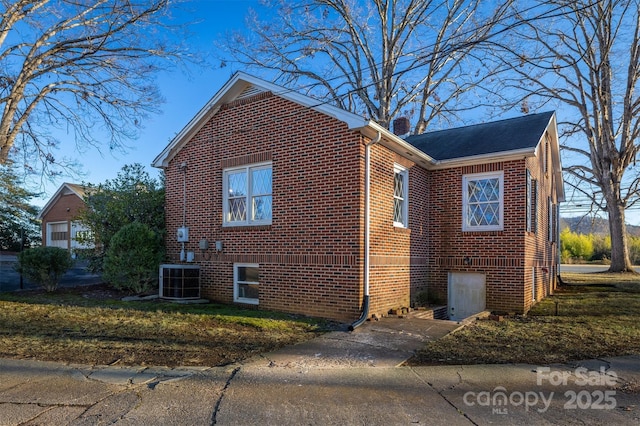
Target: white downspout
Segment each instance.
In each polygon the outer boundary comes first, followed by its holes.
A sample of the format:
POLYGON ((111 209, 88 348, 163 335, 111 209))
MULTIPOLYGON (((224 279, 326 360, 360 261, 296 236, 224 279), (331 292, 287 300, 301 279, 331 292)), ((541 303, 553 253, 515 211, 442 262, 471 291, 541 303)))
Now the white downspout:
POLYGON ((369 306, 370 270, 370 183, 371 167, 370 163, 371 151, 371 147, 376 144, 381 140, 381 132, 378 131, 377 136, 365 145, 365 186, 364 239, 364 293, 363 308, 361 317, 349 326, 349 330, 352 331, 366 321, 368 317, 369 306))

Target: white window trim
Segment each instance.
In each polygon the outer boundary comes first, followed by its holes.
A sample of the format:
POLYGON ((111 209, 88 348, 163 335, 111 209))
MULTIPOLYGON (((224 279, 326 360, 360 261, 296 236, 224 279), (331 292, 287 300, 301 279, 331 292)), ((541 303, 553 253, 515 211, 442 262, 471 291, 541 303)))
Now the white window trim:
POLYGON ((394 163, 394 189, 393 193, 394 203, 395 208, 395 174, 399 174, 403 175, 404 179, 403 194, 403 200, 404 222, 398 222, 394 220, 393 225, 397 227, 408 228, 408 217, 409 213, 408 204, 409 182, 409 176, 408 169, 404 167, 394 163))
MULTIPOLYGON (((223 227, 246 226, 272 225, 272 218, 261 220, 251 220, 251 211, 252 207, 251 200, 253 193, 251 186, 251 171, 270 168, 273 174, 272 162, 265 162, 246 165, 239 167, 228 168, 223 170, 223 227), (245 171, 247 176, 246 215, 246 221, 228 221, 229 209, 229 198, 228 177, 227 179, 228 174, 236 171, 245 171)), ((273 191, 271 195, 273 202, 273 191)), ((272 192, 273 190, 273 180, 272 182, 272 192)))
MULTIPOLYGON (((255 283, 253 282, 244 281, 239 283, 238 276, 238 267, 254 267, 259 269, 259 264, 251 263, 234 263, 233 268, 233 282, 234 286, 233 289, 233 296, 234 302, 241 303, 259 305, 259 299, 248 298, 244 297, 240 297, 239 292, 239 284, 248 283, 255 283)), ((260 282, 257 283, 260 287, 260 282)))
POLYGON ((493 172, 469 174, 463 175, 462 182, 462 193, 463 197, 462 210, 462 230, 470 232, 475 231, 500 231, 504 229, 504 174, 502 170, 498 172, 493 172), (473 226, 467 224, 468 194, 467 188, 469 181, 487 179, 494 179, 499 178, 499 221, 498 225, 491 225, 473 226))
POLYGON ((553 200, 550 196, 548 199, 548 242, 555 242, 555 203, 554 205, 553 200))
POLYGON ((533 180, 530 172, 527 168, 526 173, 526 232, 532 232, 533 228, 533 196, 532 192, 533 184, 533 180))

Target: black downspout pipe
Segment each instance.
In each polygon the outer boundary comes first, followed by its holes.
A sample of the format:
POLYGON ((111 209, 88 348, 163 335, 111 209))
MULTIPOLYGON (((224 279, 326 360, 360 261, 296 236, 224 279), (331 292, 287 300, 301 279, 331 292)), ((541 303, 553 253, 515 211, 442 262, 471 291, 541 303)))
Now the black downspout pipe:
POLYGON ((368 317, 369 307, 369 295, 365 295, 364 297, 362 314, 361 314, 360 318, 353 323, 348 327, 349 331, 354 331, 355 329, 366 321, 368 317))

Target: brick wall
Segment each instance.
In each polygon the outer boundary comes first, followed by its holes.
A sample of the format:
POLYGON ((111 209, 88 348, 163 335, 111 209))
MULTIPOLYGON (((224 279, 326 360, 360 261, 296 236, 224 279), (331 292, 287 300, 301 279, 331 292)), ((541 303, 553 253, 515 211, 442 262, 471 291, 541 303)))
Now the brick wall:
POLYGON ((542 173, 542 165, 538 156, 527 159, 440 170, 431 175, 431 202, 427 209, 429 213, 428 236, 432 252, 428 262, 430 272, 428 278, 429 286, 447 298, 448 272, 476 272, 486 274, 486 305, 489 310, 526 313, 533 304, 533 293, 532 282, 535 268, 536 290, 536 299, 540 300, 555 288, 554 266, 557 244, 548 241, 548 197, 552 193, 553 175, 542 173), (502 231, 462 232, 462 177, 466 174, 500 171, 504 174, 504 227, 502 231), (526 232, 526 168, 531 171, 533 178, 538 179, 537 232, 526 232))
POLYGON ((558 204, 553 189, 555 185, 554 176, 548 163, 545 172, 544 161, 549 161, 549 157, 542 154, 547 142, 545 141, 539 148, 538 157, 527 158, 527 167, 531 174, 531 178, 536 181, 537 193, 537 207, 536 218, 537 226, 535 232, 526 232, 525 237, 525 260, 526 270, 524 283, 525 301, 525 309, 528 310, 534 303, 534 292, 536 302, 553 293, 557 285, 557 261, 559 243, 556 235, 554 240, 549 241, 549 197, 552 197, 553 204, 558 204), (535 290, 532 284, 535 278, 535 290))
POLYGON ((47 231, 47 224, 65 222, 67 223, 67 247, 70 247, 71 241, 71 225, 72 219, 76 217, 79 212, 85 205, 84 201, 75 194, 62 194, 54 204, 53 204, 42 218, 42 237, 43 245, 46 245, 47 231))
MULTIPOLYGON (((171 238, 183 223, 190 228, 190 239, 184 250, 196 252, 196 261, 201 267, 202 296, 218 302, 233 303, 233 263, 257 263, 260 268, 260 289, 259 308, 351 321, 360 315, 363 296, 364 232, 364 165, 365 141, 358 132, 350 131, 339 121, 270 94, 261 94, 223 106, 174 157, 166 168, 166 211, 168 256, 178 264, 181 245, 171 238), (223 173, 224 168, 270 161, 273 171, 273 224, 265 226, 223 227, 222 197, 223 173), (201 239, 208 240, 211 248, 203 253, 197 247, 201 239), (221 241, 225 247, 222 253, 213 251, 214 241, 221 241), (182 190, 185 180, 187 184, 186 201, 182 190)), ((391 308, 409 305, 420 291, 435 289, 446 301, 448 272, 482 272, 486 278, 488 310, 526 312, 533 303, 533 269, 535 273, 537 300, 552 291, 555 246, 547 241, 547 197, 552 191, 552 174, 545 174, 537 157, 429 172, 379 144, 371 147, 371 236, 370 313, 386 314, 391 308), (462 175, 492 171, 502 171, 504 175, 504 230, 489 232, 462 232, 462 175), (402 228, 393 225, 394 164, 400 164, 409 171, 409 227, 402 228), (526 167, 539 182, 538 233, 526 233, 526 167)))
POLYGON ((172 237, 183 221, 183 178, 187 181, 186 224, 190 229, 190 239, 184 250, 196 252, 196 262, 201 265, 203 297, 226 303, 233 303, 233 264, 238 262, 257 263, 260 267, 260 308, 352 321, 358 317, 362 301, 363 223, 361 212, 364 204, 363 185, 364 148, 359 133, 348 130, 345 125, 336 120, 270 94, 262 94, 223 107, 175 156, 166 169, 166 219, 169 238, 167 243, 168 255, 177 264, 181 247, 172 237), (222 227, 222 190, 223 168, 271 160, 273 172, 272 224, 268 226, 222 227), (212 247, 214 241, 222 241, 225 250, 218 255, 212 248, 203 253, 197 248, 200 239, 207 239, 212 247), (184 161, 187 165, 184 173, 179 167, 184 161))
POLYGON ((425 213, 428 202, 428 188, 429 176, 428 172, 414 163, 394 153, 380 145, 374 145, 372 149, 371 162, 371 253, 370 292, 371 296, 370 313, 384 315, 392 308, 408 307, 417 294, 427 288, 427 259, 429 251, 426 230, 428 219, 425 213), (408 228, 394 226, 393 216, 394 168, 395 163, 408 170, 408 228))
POLYGON ((486 274, 486 299, 487 309, 494 310, 523 311, 523 290, 522 286, 525 265, 523 260, 526 199, 525 195, 526 177, 524 160, 455 168, 438 171, 431 176, 431 201, 427 211, 430 219, 428 226, 428 236, 433 254, 429 259, 429 286, 447 300, 448 272, 474 272, 486 274), (490 172, 502 171, 504 175, 504 226, 502 231, 471 232, 462 232, 462 179, 465 174, 490 172))

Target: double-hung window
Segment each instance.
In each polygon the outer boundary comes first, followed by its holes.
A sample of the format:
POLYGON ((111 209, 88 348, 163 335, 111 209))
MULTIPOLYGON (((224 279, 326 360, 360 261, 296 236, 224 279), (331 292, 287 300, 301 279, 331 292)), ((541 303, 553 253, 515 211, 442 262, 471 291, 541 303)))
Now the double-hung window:
POLYGON ((526 173, 526 231, 532 232, 533 227, 532 222, 533 224, 533 208, 532 185, 532 179, 530 171, 527 168, 526 173))
POLYGON ((527 217, 526 230, 533 233, 537 232, 537 216, 538 212, 537 201, 538 196, 537 193, 537 180, 533 179, 529 170, 527 170, 527 185, 526 189, 527 193, 527 217))
POLYGON ((227 226, 260 225, 266 225, 271 224, 272 214, 272 163, 263 163, 227 169, 223 172, 223 224, 227 226))
POLYGON ((550 196, 548 199, 548 241, 553 242, 556 240, 557 227, 557 223, 556 206, 553 202, 552 198, 550 196))
POLYGON ((408 227, 408 170, 398 165, 394 165, 394 191, 393 216, 394 226, 401 227, 408 227))
POLYGON ((463 176, 463 231, 482 231, 503 230, 503 172, 495 172, 493 173, 470 174, 463 176))

